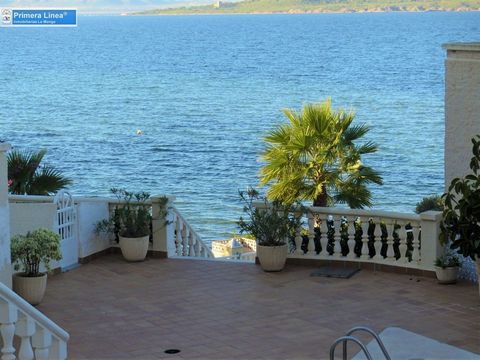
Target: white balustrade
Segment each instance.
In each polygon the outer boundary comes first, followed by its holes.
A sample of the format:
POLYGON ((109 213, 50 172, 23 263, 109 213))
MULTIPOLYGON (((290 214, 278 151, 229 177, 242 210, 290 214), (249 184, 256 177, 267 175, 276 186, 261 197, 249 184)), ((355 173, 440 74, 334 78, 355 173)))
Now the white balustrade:
POLYGON ((348 236, 347 245, 349 250, 347 256, 349 259, 353 259, 357 258, 357 253, 356 255, 354 251, 356 243, 355 238, 355 219, 353 218, 349 218, 351 219, 347 219, 347 232, 348 236))
POLYGON ((18 359, 23 360, 43 359, 62 360, 67 359, 67 342, 70 336, 66 332, 2 283, 0 283, 0 341, 3 345, 0 351, 0 360, 16 360, 15 352, 18 354, 18 359), (20 341, 19 349, 15 349, 14 344, 14 336, 19 337, 20 341))
POLYGON ((394 241, 395 223, 391 221, 393 221, 393 219, 389 219, 389 221, 387 225, 386 223, 387 237, 387 246, 386 257, 386 261, 391 262, 395 260, 394 241))
POLYGON ((369 240, 368 233, 369 223, 368 221, 364 221, 362 222, 360 217, 356 218, 360 221, 360 224, 362 232, 362 243, 361 254, 360 258, 364 261, 370 259, 368 242, 369 240))
POLYGON ((320 256, 323 258, 330 256, 330 255, 327 248, 328 246, 328 228, 326 219, 320 220, 322 219, 318 216, 320 223, 321 238, 320 241, 321 245, 321 249, 320 256))
POLYGON ((374 229, 374 242, 375 254, 373 258, 374 259, 378 261, 383 261, 383 257, 381 253, 381 250, 383 246, 382 240, 382 236, 381 221, 378 217, 376 220, 372 218, 374 229))
POLYGON ((173 215, 174 238, 168 239, 166 240, 175 243, 175 252, 169 256, 206 258, 215 258, 211 250, 201 239, 195 231, 175 207, 172 207, 173 215))
POLYGON ((314 217, 312 213, 308 213, 308 240, 307 253, 314 254, 315 252, 315 221, 314 217))
MULTIPOLYGON (((306 229, 308 237, 308 245, 302 249, 302 237, 298 228, 295 238, 296 250, 288 255, 289 258, 302 258, 328 260, 362 262, 390 265, 431 271, 435 269, 432 259, 439 254, 437 249, 441 247, 438 243, 438 232, 441 216, 435 212, 429 212, 418 215, 379 211, 333 208, 309 207, 307 212, 302 219, 303 225, 306 229), (321 249, 318 255, 315 247, 315 238, 320 241, 321 249), (430 232, 420 235, 420 228, 428 228, 430 232), (421 254, 424 248, 433 254, 421 254), (319 228, 319 234, 315 233, 315 228, 319 228), (424 240, 428 238, 428 243, 422 244, 424 240), (426 256, 429 262, 421 260, 426 256)), ((260 209, 267 205, 259 202, 254 205, 260 209)))
POLYGON ((299 255, 303 255, 302 244, 303 240, 301 234, 301 229, 299 228, 297 229, 296 230, 295 237, 294 242, 295 240, 295 247, 296 249, 295 254, 299 255))

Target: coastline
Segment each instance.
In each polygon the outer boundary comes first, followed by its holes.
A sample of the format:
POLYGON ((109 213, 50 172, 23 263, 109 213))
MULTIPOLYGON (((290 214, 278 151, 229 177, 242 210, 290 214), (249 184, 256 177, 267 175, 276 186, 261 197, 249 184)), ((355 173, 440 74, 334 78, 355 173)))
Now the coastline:
POLYGON ((433 9, 417 10, 413 9, 405 10, 378 9, 366 10, 356 10, 352 9, 336 10, 329 10, 325 9, 319 10, 300 10, 278 11, 272 11, 238 12, 191 12, 187 11, 183 12, 173 11, 177 9, 169 9, 170 11, 155 13, 132 13, 120 14, 123 16, 199 16, 207 16, 238 15, 307 15, 330 14, 354 14, 377 13, 416 13, 449 12, 456 12, 460 13, 469 12, 480 12, 480 8, 476 9, 471 9, 458 8, 454 9, 433 9))

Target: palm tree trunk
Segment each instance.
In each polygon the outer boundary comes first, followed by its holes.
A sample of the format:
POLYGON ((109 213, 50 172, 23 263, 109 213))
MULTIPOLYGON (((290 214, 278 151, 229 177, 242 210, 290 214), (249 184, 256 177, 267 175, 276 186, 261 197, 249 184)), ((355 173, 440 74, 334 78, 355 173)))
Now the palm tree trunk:
POLYGON ((314 199, 313 206, 318 207, 327 207, 328 205, 327 200, 328 198, 327 193, 325 187, 322 192, 323 193, 318 194, 316 198, 314 199))

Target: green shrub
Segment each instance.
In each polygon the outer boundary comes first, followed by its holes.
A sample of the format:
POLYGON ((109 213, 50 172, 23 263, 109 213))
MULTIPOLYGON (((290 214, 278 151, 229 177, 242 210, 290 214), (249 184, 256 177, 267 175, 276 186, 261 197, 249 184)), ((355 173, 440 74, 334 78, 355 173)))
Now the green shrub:
POLYGON ((40 275, 40 264, 43 262, 47 270, 50 271, 50 261, 54 260, 59 261, 62 257, 60 245, 60 238, 59 234, 47 229, 42 228, 28 233, 25 235, 16 235, 11 240, 11 260, 14 265, 14 269, 17 270, 22 269, 26 277, 36 277, 40 275))
POLYGON ((443 211, 444 205, 443 201, 440 195, 434 195, 436 194, 424 197, 421 201, 419 201, 416 205, 415 212, 418 214, 423 212, 432 210, 435 211, 443 211))
POLYGON ((240 217, 238 224, 241 233, 247 233, 253 235, 260 246, 278 246, 283 245, 293 236, 295 236, 296 229, 301 225, 301 217, 304 212, 300 206, 284 205, 277 201, 268 203, 265 198, 260 197, 258 192, 255 189, 251 188, 245 192, 239 191, 240 197, 244 205, 244 211, 247 216, 247 219, 240 217), (260 209, 254 206, 254 201, 262 201, 266 207, 260 209))

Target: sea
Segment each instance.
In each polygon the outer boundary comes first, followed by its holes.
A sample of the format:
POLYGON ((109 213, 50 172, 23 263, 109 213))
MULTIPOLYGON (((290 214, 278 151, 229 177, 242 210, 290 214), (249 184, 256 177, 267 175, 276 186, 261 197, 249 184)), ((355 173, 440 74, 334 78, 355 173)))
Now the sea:
POLYGON ((0 28, 0 140, 8 141, 18 150, 48 149, 46 161, 74 180, 70 190, 74 196, 108 196, 111 187, 176 196, 176 206, 205 241, 226 238, 238 231, 236 222, 243 212, 237 191, 258 185, 258 172, 262 165, 259 155, 264 146, 262 138, 269 129, 285 120, 281 110, 285 108, 300 109, 304 103, 331 99, 334 107, 355 110, 357 123, 367 123, 372 130, 364 137, 379 144, 378 152, 364 158, 363 162, 383 173, 384 186, 372 186, 374 209, 412 213, 417 202, 427 195, 442 193, 444 188, 444 64, 446 54, 441 45, 448 42, 480 41, 480 12, 426 12, 422 13, 400 13, 186 16, 80 16, 76 28, 0 28))

